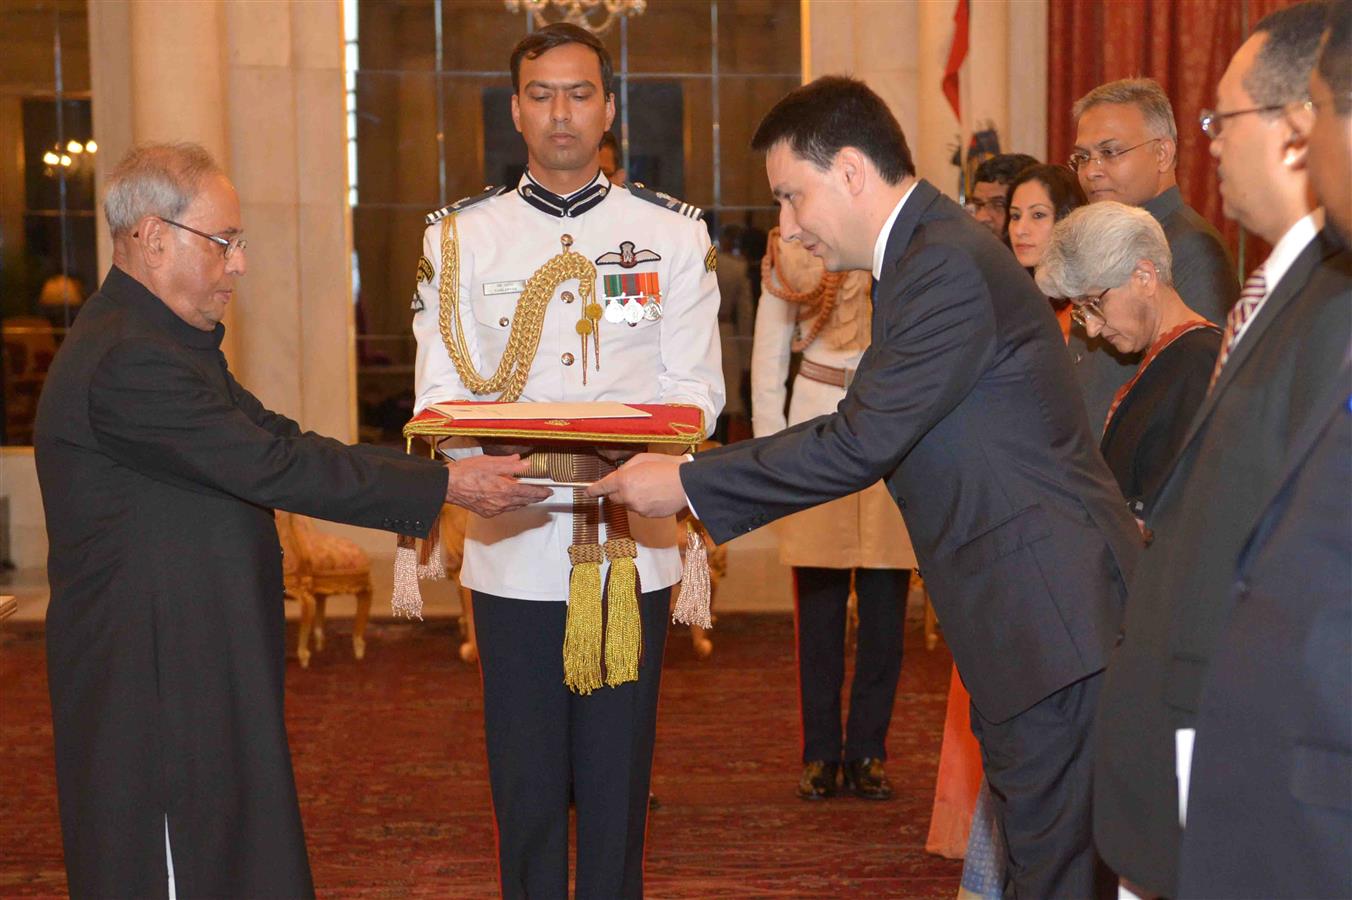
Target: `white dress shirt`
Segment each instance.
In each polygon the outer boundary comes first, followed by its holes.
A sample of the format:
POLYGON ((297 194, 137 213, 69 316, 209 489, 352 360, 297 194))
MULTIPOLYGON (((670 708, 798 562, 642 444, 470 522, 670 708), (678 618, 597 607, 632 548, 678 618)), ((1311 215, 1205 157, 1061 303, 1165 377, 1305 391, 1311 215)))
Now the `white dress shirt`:
POLYGON ((873 257, 872 274, 875 281, 882 278, 882 269, 886 248, 891 231, 904 205, 910 197, 919 182, 917 178, 903 195, 894 207, 884 224, 875 242, 873 257))
POLYGON ((1238 344, 1269 298, 1296 259, 1316 237, 1324 223, 1324 212, 1322 208, 1317 208, 1291 226, 1274 247, 1262 265, 1265 287, 1265 293, 1252 312, 1235 331, 1232 348, 1238 344))

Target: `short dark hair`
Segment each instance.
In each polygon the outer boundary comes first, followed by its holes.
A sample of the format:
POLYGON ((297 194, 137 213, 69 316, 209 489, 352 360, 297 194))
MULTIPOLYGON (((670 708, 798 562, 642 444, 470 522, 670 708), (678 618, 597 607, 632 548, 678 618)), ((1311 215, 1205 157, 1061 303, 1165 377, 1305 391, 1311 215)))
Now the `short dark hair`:
POLYGON ((519 80, 521 62, 524 58, 533 60, 552 49, 569 44, 576 43, 589 47, 597 54, 600 66, 603 93, 607 96, 613 95, 613 66, 609 53, 598 37, 585 29, 569 23, 563 22, 552 24, 527 35, 518 42, 511 53, 510 66, 513 90, 517 93, 521 92, 519 80))
MULTIPOLYGON (((1020 186, 1031 181, 1037 181, 1045 187, 1054 208, 1054 221, 1060 221, 1076 209, 1087 204, 1088 200, 1074 172, 1064 165, 1046 164, 1039 163, 1023 169, 1008 185, 1007 197, 1012 200, 1015 190, 1020 186)), ((1008 219, 1004 233, 1008 234, 1008 219)))
POLYGON ((1309 0, 1271 13, 1255 25, 1253 34, 1265 34, 1266 38, 1242 84, 1257 106, 1276 106, 1301 101, 1308 97, 1309 77, 1316 60, 1328 10, 1324 0, 1309 0))
POLYGON ((1026 154, 1016 153, 994 155, 978 165, 974 174, 974 182, 998 183, 1009 186, 1024 169, 1040 164, 1036 158, 1026 154))
POLYGON ((765 153, 783 140, 795 154, 822 169, 828 168, 840 150, 847 146, 857 148, 872 162, 887 183, 895 185, 906 176, 915 174, 914 164, 902 129, 884 101, 863 82, 843 76, 824 76, 788 92, 762 119, 752 139, 751 150, 765 153))
POLYGON ((1352 114, 1352 0, 1336 0, 1328 5, 1324 43, 1318 64, 1319 74, 1333 92, 1335 110, 1340 117, 1346 117, 1352 114))
POLYGON ((599 149, 604 149, 609 148, 615 153, 617 160, 621 154, 618 141, 613 132, 605 131, 600 140, 599 149))

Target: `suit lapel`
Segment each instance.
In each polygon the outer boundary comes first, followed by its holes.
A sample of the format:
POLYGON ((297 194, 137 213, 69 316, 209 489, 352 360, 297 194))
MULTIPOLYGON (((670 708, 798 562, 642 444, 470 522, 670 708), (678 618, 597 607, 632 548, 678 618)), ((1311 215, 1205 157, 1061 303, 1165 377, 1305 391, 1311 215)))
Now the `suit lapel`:
POLYGON ((1192 443, 1197 439, 1228 386, 1251 355, 1264 333, 1309 280, 1317 266, 1326 258, 1337 253, 1337 246, 1320 232, 1293 262, 1246 331, 1241 341, 1227 361, 1214 385, 1193 418, 1189 431, 1157 496, 1162 497, 1169 490, 1181 467, 1181 461, 1187 456, 1192 443))
POLYGON ((1246 569, 1252 549, 1266 528, 1268 513, 1291 479, 1304 464, 1311 450, 1324 431, 1339 417, 1348 414, 1349 393, 1352 388, 1352 356, 1345 360, 1338 375, 1321 396, 1313 409, 1328 412, 1322 415, 1312 415, 1301 430, 1294 436, 1286 456, 1286 463, 1279 479, 1274 482, 1274 486, 1258 508, 1263 510, 1246 538, 1236 564, 1236 572, 1242 574, 1246 569))
POLYGON ((902 257, 910 243, 915 231, 923 216, 939 195, 938 189, 924 179, 919 179, 912 192, 903 205, 888 237, 884 255, 884 261, 881 281, 886 281, 890 273, 889 269, 902 257))

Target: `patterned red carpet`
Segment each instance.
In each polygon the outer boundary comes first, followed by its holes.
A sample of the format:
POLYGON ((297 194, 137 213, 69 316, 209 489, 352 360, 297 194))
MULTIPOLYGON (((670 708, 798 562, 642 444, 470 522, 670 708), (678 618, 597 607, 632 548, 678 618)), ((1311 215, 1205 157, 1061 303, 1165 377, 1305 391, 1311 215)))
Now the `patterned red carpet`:
MULTIPOLYGON (((898 792, 894 801, 876 804, 845 797, 810 805, 792 795, 800 764, 792 621, 786 616, 724 615, 717 624, 713 659, 697 661, 684 629, 674 629, 667 647, 654 781, 660 804, 650 815, 645 888, 650 898, 783 897, 954 898, 961 865, 924 853, 951 658, 943 648, 925 652, 919 633, 910 631, 889 745, 888 772, 898 792)), ((331 631, 326 648, 304 672, 292 660, 287 678, 289 729, 312 867, 320 897, 493 897, 497 891, 477 670, 458 661, 458 630, 449 622, 372 625, 366 661, 354 663, 343 622, 331 631)), ((41 632, 10 629, 0 634, 0 896, 62 896, 65 888, 57 813, 41 632)))

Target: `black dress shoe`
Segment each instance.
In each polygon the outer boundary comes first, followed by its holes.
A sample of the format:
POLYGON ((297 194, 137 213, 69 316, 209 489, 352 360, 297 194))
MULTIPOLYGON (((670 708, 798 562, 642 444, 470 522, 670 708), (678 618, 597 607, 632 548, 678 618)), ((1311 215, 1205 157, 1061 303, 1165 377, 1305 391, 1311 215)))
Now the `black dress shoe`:
POLYGON ((837 762, 812 761, 806 764, 796 790, 797 796, 805 800, 821 800, 835 795, 838 791, 837 779, 840 766, 837 762))
POLYGON ((889 800, 892 796, 892 788, 885 774, 882 760, 874 758, 864 758, 844 763, 843 781, 845 789, 862 798, 872 800, 889 800))

